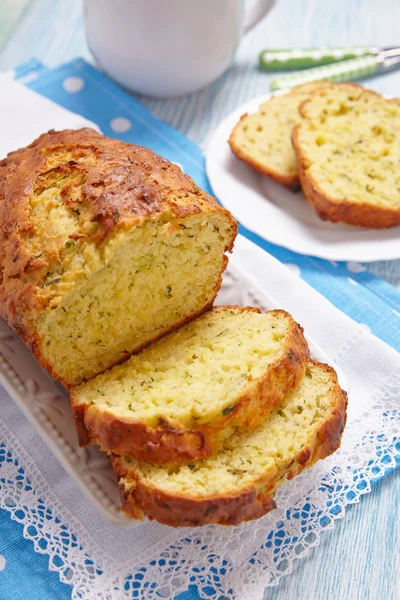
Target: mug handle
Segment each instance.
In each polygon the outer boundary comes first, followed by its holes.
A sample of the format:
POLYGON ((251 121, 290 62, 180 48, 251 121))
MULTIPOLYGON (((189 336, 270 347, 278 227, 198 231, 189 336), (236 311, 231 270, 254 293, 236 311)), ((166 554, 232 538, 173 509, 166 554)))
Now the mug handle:
POLYGON ((275 0, 258 0, 246 9, 244 23, 244 32, 246 33, 252 29, 269 11, 273 6, 275 4, 275 0))

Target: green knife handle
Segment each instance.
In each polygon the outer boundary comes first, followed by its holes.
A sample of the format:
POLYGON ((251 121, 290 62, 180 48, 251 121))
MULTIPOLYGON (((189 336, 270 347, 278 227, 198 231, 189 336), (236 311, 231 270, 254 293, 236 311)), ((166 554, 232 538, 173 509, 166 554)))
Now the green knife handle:
POLYGON ((380 69, 382 62, 380 58, 376 56, 369 55, 358 58, 344 61, 293 73, 280 77, 276 78, 271 81, 271 90, 277 90, 291 88, 301 84, 319 80, 329 80, 337 82, 350 81, 359 79, 363 77, 377 73, 380 69))
POLYGON ((263 50, 260 54, 260 67, 265 70, 286 70, 308 68, 319 66, 342 60, 345 60, 361 56, 375 54, 377 49, 373 47, 363 46, 347 47, 315 48, 303 49, 271 49, 263 50))

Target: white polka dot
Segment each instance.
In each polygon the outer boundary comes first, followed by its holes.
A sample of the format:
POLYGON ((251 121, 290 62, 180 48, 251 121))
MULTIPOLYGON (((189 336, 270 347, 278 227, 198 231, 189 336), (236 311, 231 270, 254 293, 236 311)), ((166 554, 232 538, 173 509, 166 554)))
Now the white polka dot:
POLYGON ((112 118, 110 125, 111 129, 115 132, 122 133, 126 132, 130 130, 132 126, 132 122, 128 119, 124 117, 117 117, 113 119, 112 118))
POLYGON ((5 569, 6 565, 6 558, 2 555, 0 555, 0 571, 3 571, 5 569))
POLYGON ((183 165, 181 163, 177 162, 173 162, 173 164, 177 166, 183 171, 184 171, 183 165))
POLYGON ((366 269, 364 266, 357 262, 349 261, 351 262, 347 262, 347 269, 351 272, 356 273, 360 273, 365 271, 366 269))
POLYGON ((371 329, 367 324, 363 323, 359 323, 360 328, 364 331, 368 333, 371 333, 371 329))
POLYGON ((70 93, 75 93, 79 92, 84 88, 85 84, 84 80, 80 77, 76 77, 72 76, 71 77, 67 77, 63 82, 63 86, 66 91, 70 93))
POLYGON ((349 280, 347 281, 353 285, 357 286, 358 284, 355 280, 349 277, 347 279, 349 280))
POLYGON ((285 266, 294 274, 298 276, 302 275, 301 274, 301 271, 299 266, 295 264, 289 263, 285 263, 285 266))

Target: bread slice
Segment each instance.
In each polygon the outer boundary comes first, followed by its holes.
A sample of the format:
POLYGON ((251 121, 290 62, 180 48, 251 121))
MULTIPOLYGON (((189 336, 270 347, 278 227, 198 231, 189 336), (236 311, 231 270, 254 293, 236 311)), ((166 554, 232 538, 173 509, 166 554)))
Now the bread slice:
POLYGON ((319 81, 301 85, 294 88, 289 93, 273 96, 259 107, 258 112, 250 115, 245 113, 233 130, 229 139, 230 146, 235 155, 253 168, 292 190, 299 189, 298 167, 297 160, 292 144, 291 138, 293 126, 299 122, 300 118, 298 107, 312 92, 326 85, 330 85, 329 82, 319 81))
POLYGON ((294 129, 293 140, 300 167, 299 171, 302 188, 309 202, 322 219, 366 227, 379 228, 391 227, 400 224, 400 176, 398 170, 400 159, 400 101, 386 99, 374 92, 354 84, 336 84, 320 90, 299 106, 303 121, 294 129))
POLYGON ((121 500, 124 511, 134 519, 141 519, 145 516, 171 526, 193 526, 215 523, 226 525, 233 525, 260 517, 275 507, 273 497, 278 487, 318 460, 326 457, 338 448, 346 420, 347 395, 339 388, 335 371, 326 365, 310 361, 305 374, 298 387, 290 393, 256 431, 237 432, 225 440, 222 449, 215 455, 201 461, 163 466, 159 466, 124 457, 113 457, 113 465, 120 479, 121 500))
POLYGON ((67 386, 94 376, 210 307, 220 287, 222 273, 227 263, 226 253, 232 249, 238 226, 233 217, 176 166, 147 149, 107 138, 90 129, 76 131, 49 132, 25 148, 12 153, 0 163, 0 314, 31 349, 40 363, 67 386))
POLYGON ((81 446, 96 442, 105 450, 158 462, 190 460, 210 455, 232 426, 256 427, 300 380, 304 373, 308 356, 308 347, 301 328, 285 311, 276 310, 261 314, 258 309, 233 307, 216 307, 201 317, 159 341, 121 365, 72 390, 71 399, 81 446))

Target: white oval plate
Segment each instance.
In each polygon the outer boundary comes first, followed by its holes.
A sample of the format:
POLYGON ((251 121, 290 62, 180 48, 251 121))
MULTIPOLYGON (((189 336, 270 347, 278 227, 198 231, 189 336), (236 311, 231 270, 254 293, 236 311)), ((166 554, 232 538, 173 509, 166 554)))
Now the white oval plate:
MULTIPOLYGON (((112 524, 123 527, 138 526, 140 522, 131 520, 120 511, 118 482, 106 454, 94 446, 79 449, 73 416, 70 407, 67 393, 60 385, 50 378, 19 339, 8 327, 4 321, 0 318, 0 382, 4 387, 64 468, 102 515, 112 524)), ((234 265, 234 257, 224 275, 222 287, 217 298, 217 304, 249 305, 258 307, 264 311, 277 307, 276 301, 270 297, 234 265)), ((336 366, 323 350, 308 338, 311 356, 315 359, 330 364, 337 370, 336 366)), ((338 372, 339 381, 342 387, 348 391, 348 386, 342 373, 338 372)))
POLYGON ((260 104, 269 99, 271 94, 257 98, 237 109, 221 123, 209 140, 206 151, 206 170, 215 195, 243 226, 270 242, 301 254, 314 256, 330 260, 368 262, 400 258, 400 226, 384 230, 368 229, 323 221, 318 217, 306 200, 302 192, 293 193, 270 179, 256 172, 233 155, 227 141, 233 128, 243 114, 257 111, 260 104))

